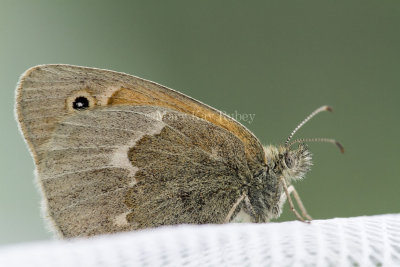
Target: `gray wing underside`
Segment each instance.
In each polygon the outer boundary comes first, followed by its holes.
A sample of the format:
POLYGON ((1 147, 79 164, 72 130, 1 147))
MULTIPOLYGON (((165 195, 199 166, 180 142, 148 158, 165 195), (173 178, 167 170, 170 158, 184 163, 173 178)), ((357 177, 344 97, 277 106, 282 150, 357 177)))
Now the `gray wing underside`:
POLYGON ((224 129, 198 118, 168 109, 146 106, 111 106, 80 112, 66 117, 58 123, 54 132, 48 143, 43 145, 43 158, 38 165, 39 181, 44 193, 49 217, 61 235, 66 237, 83 236, 131 230, 164 225, 186 223, 222 223, 232 206, 240 195, 244 184, 251 178, 246 162, 244 148, 239 139, 224 129))

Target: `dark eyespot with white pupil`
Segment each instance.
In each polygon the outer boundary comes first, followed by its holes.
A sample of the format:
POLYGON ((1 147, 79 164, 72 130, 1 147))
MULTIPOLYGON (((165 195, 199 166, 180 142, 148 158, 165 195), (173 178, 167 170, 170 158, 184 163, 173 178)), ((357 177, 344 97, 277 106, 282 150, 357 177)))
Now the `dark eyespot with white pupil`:
POLYGON ((73 109, 78 110, 83 110, 88 108, 89 106, 89 101, 86 97, 82 96, 78 96, 80 97, 75 98, 74 102, 72 103, 73 109))
POLYGON ((285 163, 288 168, 292 168, 293 166, 293 160, 290 156, 286 156, 285 159, 285 163))

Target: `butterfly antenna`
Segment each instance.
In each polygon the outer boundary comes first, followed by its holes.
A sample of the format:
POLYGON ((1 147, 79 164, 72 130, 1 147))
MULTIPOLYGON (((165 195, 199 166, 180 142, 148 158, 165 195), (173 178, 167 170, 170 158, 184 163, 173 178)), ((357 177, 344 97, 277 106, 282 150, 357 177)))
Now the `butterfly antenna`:
POLYGON ((306 123, 312 118, 321 112, 325 111, 329 111, 331 112, 334 110, 329 106, 322 106, 314 111, 301 122, 292 132, 287 139, 285 143, 285 146, 288 147, 289 142, 297 131, 306 123))
POLYGON ((293 141, 286 145, 288 149, 289 148, 294 144, 297 143, 314 142, 325 142, 335 144, 340 149, 341 153, 344 153, 344 147, 337 141, 333 139, 323 138, 308 138, 304 139, 297 139, 293 141))

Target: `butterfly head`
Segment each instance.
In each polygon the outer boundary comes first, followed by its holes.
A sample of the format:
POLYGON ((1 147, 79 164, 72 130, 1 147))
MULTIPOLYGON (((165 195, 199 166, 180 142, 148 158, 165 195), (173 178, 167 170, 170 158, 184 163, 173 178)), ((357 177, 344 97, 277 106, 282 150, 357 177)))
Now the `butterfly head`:
POLYGON ((287 182, 300 179, 304 177, 305 173, 309 171, 312 164, 311 155, 305 143, 308 142, 325 142, 332 143, 338 146, 342 153, 344 152, 343 146, 340 143, 333 139, 323 138, 312 138, 291 140, 293 136, 303 125, 320 112, 325 111, 332 111, 332 108, 328 106, 322 106, 314 111, 301 122, 292 132, 286 140, 285 145, 277 147, 271 146, 265 147, 264 150, 267 161, 267 166, 276 175, 283 175, 287 182), (300 143, 297 149, 291 149, 295 143, 300 143))
POLYGON ((282 175, 285 179, 289 183, 300 179, 304 177, 306 173, 310 170, 312 163, 312 155, 308 149, 307 145, 301 143, 296 149, 292 149, 285 146, 268 146, 264 148, 265 153, 267 160, 267 168, 270 175, 278 176, 282 175))

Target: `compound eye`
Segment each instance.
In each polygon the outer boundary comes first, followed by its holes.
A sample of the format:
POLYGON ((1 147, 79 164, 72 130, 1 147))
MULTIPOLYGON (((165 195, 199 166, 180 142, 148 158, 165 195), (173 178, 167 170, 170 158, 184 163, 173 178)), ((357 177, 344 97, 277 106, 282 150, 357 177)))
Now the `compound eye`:
POLYGON ((290 156, 286 156, 285 159, 285 163, 288 168, 292 168, 294 164, 293 160, 290 156))

